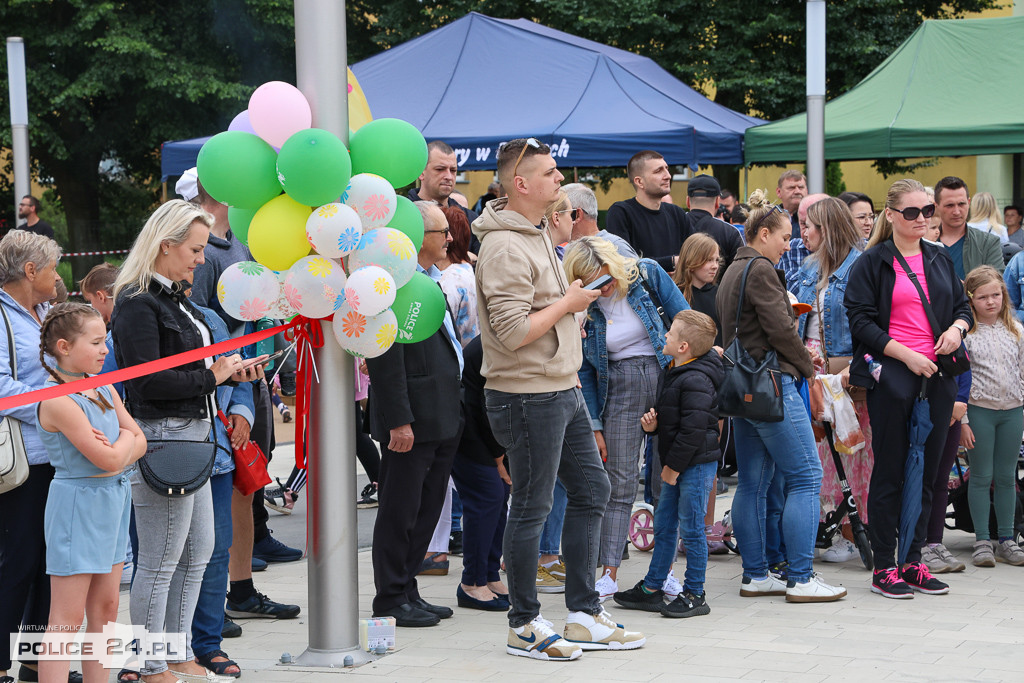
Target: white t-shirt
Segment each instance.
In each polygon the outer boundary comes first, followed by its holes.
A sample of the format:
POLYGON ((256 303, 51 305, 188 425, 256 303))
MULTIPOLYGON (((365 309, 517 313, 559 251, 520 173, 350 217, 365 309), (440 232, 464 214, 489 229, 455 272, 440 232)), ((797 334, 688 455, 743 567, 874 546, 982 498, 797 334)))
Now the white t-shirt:
POLYGON ((823 310, 826 292, 825 287, 818 292, 817 300, 812 303, 812 310, 807 313, 807 321, 805 331, 805 338, 825 342, 821 337, 821 328, 819 323, 820 313, 823 310))
POLYGON ((630 307, 627 297, 618 297, 614 295, 598 298, 598 304, 606 318, 606 344, 609 360, 616 361, 634 357, 656 355, 646 328, 635 311, 630 307))

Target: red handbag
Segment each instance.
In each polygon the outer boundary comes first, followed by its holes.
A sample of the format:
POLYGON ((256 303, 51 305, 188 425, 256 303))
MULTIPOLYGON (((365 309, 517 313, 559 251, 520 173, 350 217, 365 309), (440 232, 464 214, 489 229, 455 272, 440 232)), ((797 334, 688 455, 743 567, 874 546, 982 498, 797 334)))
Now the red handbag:
MULTIPOLYGON (((250 495, 272 482, 267 467, 269 461, 256 442, 250 440, 241 448, 233 450, 235 468, 233 480, 233 486, 243 495, 250 495)), ((225 426, 230 439, 233 430, 223 411, 218 411, 218 416, 225 426)))

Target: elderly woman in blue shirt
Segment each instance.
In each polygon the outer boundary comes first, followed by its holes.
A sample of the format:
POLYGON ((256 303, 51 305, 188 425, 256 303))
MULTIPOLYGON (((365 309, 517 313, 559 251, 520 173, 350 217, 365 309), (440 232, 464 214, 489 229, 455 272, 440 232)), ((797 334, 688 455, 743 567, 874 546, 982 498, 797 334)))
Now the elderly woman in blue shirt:
POLYGON ((589 306, 584 326, 583 361, 579 376, 597 442, 611 485, 611 496, 604 515, 598 563, 604 566, 604 573, 595 586, 602 602, 617 591, 617 571, 628 532, 629 519, 638 484, 637 455, 643 438, 640 417, 655 405, 658 376, 670 359, 663 354, 667 320, 690 307, 671 278, 657 263, 649 259, 625 259, 612 243, 598 237, 583 237, 570 243, 565 252, 563 266, 570 282, 579 279, 586 285, 607 274, 612 279, 600 289, 602 296, 589 306))
MULTIPOLYGON (((3 595, 0 606, 0 678, 12 667, 9 635, 20 630, 41 632, 47 626, 50 600, 50 581, 45 567, 44 517, 50 482, 55 473, 37 433, 35 403, 1 411, 0 416, 22 421, 22 432, 29 468, 28 479, 18 487, 0 495, 0 585, 3 595)), ((48 301, 56 296, 57 265, 62 249, 50 238, 23 230, 12 230, 0 242, 0 305, 3 309, 4 331, 0 332, 0 397, 22 394, 43 388, 49 376, 40 360, 40 326, 49 309, 48 301), (16 355, 16 368, 12 367, 11 358, 16 355)))

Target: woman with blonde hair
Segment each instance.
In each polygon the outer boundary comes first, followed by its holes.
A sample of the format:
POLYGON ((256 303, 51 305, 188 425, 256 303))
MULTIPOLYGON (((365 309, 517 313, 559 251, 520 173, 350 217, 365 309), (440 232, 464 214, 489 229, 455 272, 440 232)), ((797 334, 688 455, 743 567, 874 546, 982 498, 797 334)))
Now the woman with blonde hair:
MULTIPOLYGON (((133 246, 114 285, 115 305, 111 320, 114 351, 118 366, 124 368, 206 346, 214 341, 203 314, 184 295, 194 268, 203 262, 212 220, 209 214, 188 202, 172 200, 159 207, 148 219, 133 246)), ((165 683, 177 681, 175 674, 193 678, 206 678, 207 670, 194 660, 191 645, 192 622, 206 565, 214 548, 214 519, 209 481, 191 495, 169 498, 151 488, 137 469, 131 477, 133 503, 139 540, 137 571, 130 599, 131 622, 154 632, 185 633, 186 651, 173 659, 144 661, 141 671, 143 681, 165 683)), ((124 382, 126 406, 148 441, 207 441, 216 415, 214 390, 225 381, 250 381, 257 378, 237 354, 189 363, 124 382)))
POLYGON ((926 393, 933 428, 924 444, 923 482, 933 483, 940 462, 957 391, 957 381, 939 370, 938 355, 956 352, 973 323, 970 306, 946 248, 923 239, 936 208, 919 181, 906 179, 893 183, 866 252, 853 264, 844 300, 854 346, 849 382, 867 388, 867 403, 872 430, 872 446, 875 457, 870 481, 869 530, 874 559, 872 591, 893 599, 912 599, 915 591, 927 594, 946 594, 950 587, 932 576, 921 556, 931 514, 932 486, 922 485, 920 513, 911 538, 897 538, 905 464, 909 448, 908 419, 921 391, 926 393), (915 280, 925 293, 939 329, 933 331, 915 280), (908 549, 903 566, 897 565, 897 540, 908 549), (872 374, 866 356, 881 364, 880 374, 872 374))
POLYGON ((572 228, 578 216, 579 209, 573 208, 566 192, 560 191, 557 199, 548 206, 544 215, 548 222, 550 232, 554 241, 556 253, 561 257, 563 256, 568 242, 571 237, 572 228))
POLYGON ((971 198, 968 226, 998 236, 1003 245, 1009 242, 1008 232, 1005 226, 1000 223, 999 211, 993 195, 987 192, 979 192, 971 198))
MULTIPOLYGON (((600 289, 601 297, 589 306, 584 326, 583 361, 579 376, 597 442, 611 485, 611 495, 603 520, 599 558, 605 572, 595 585, 603 602, 618 591, 617 572, 628 533, 629 519, 639 480, 637 462, 643 435, 640 418, 654 406, 659 375, 669 361, 663 352, 667 330, 665 320, 690 307, 667 273, 655 262, 648 259, 633 260, 622 257, 611 242, 597 237, 583 237, 572 242, 566 250, 563 265, 569 282, 579 279, 587 286, 605 275, 610 278, 600 289)), ((677 596, 680 590, 671 574, 665 583, 677 596)), ((661 470, 652 463, 651 473, 661 470)))
MULTIPOLYGON (((801 234, 805 247, 812 253, 802 265, 791 287, 799 302, 810 305, 812 310, 799 320, 798 333, 807 346, 823 358, 827 374, 841 375, 844 386, 848 385, 853 348, 844 302, 851 268, 862 252, 863 232, 858 228, 850 208, 841 200, 829 197, 818 201, 809 208, 805 225, 801 234)), ((862 508, 867 499, 873 457, 869 445, 860 451, 844 458, 844 467, 850 485, 862 508)), ((832 509, 844 498, 828 443, 821 441, 817 447, 823 471, 821 497, 825 508, 832 509)), ((836 537, 832 547, 823 552, 822 559, 828 562, 841 562, 858 557, 857 549, 851 541, 843 537, 836 537)), ((870 440, 870 425, 863 391, 852 391, 856 410, 865 438, 870 440)))

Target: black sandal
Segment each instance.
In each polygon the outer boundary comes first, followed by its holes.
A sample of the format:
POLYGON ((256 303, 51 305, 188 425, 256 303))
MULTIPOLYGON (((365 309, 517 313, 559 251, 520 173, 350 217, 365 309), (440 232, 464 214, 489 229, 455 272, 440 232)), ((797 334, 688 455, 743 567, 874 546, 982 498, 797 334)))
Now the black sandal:
POLYGON ((123 669, 118 672, 116 679, 117 683, 138 683, 142 681, 140 673, 141 672, 128 669, 123 669))
POLYGON ((238 664, 229 658, 229 657, 223 650, 215 650, 202 656, 196 656, 196 661, 204 667, 217 675, 238 678, 241 676, 241 670, 238 664), (227 669, 233 666, 239 669, 237 672, 228 672, 227 669), (227 661, 212 661, 216 657, 223 657, 227 661))

